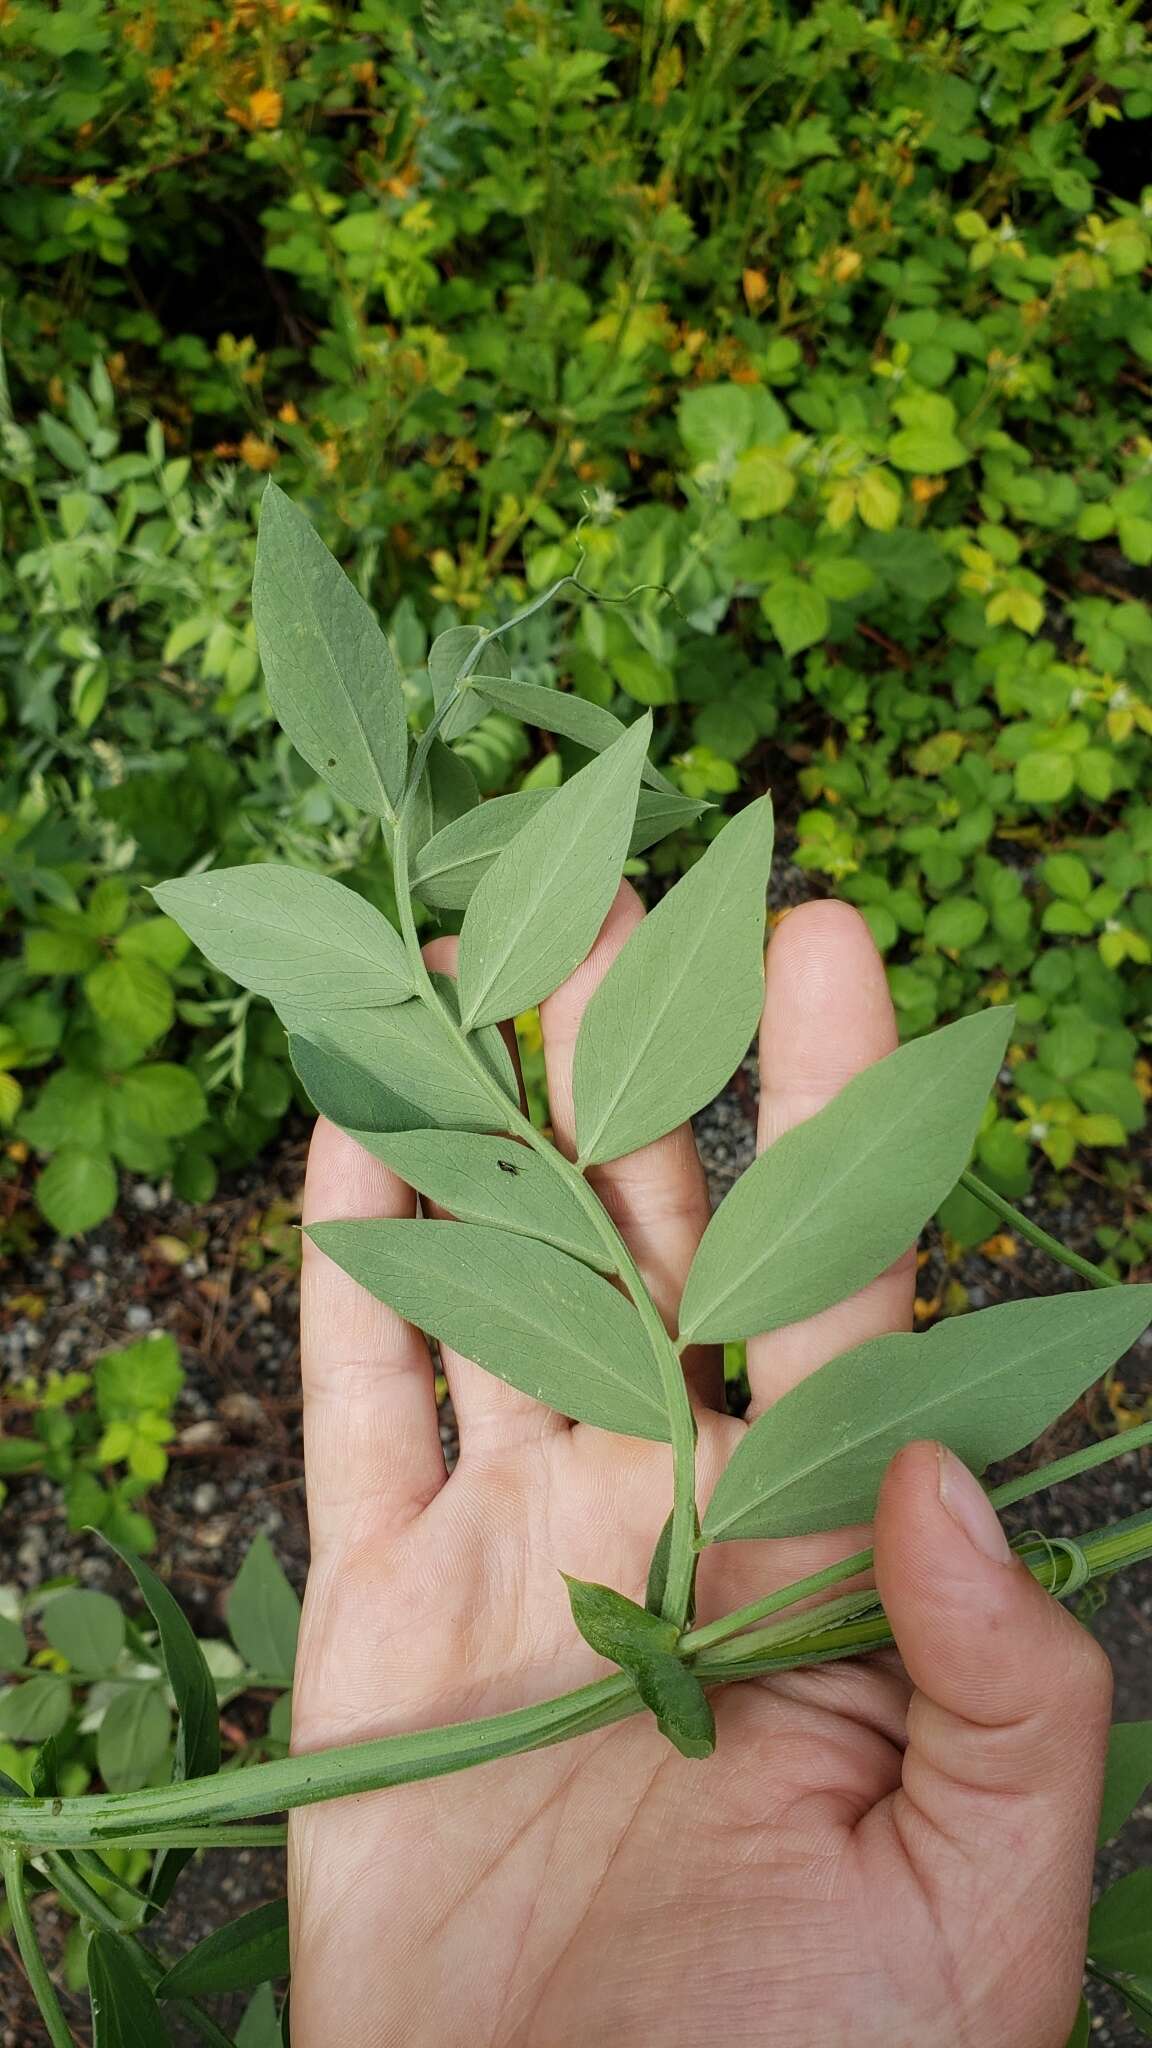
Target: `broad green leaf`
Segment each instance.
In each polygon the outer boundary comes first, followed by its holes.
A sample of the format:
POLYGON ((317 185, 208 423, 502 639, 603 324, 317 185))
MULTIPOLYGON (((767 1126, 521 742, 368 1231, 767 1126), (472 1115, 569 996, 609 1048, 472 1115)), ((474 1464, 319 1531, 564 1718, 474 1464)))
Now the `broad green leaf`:
MULTIPOLYGON (((544 730, 568 737, 595 753, 603 752, 622 737, 629 727, 608 710, 570 692, 519 682, 486 674, 472 677, 471 686, 494 706, 544 730)), ((645 760, 640 779, 652 788, 680 795, 655 766, 645 760)))
MULTIPOLYGON (((172 1595, 145 1563, 106 1533, 103 1538, 130 1570, 156 1624, 165 1672, 175 1701, 179 1723, 173 1765, 173 1780, 178 1781, 211 1775, 219 1770, 221 1757, 218 1702, 215 1685, 191 1627, 172 1595)), ((161 1853, 154 1866, 150 1886, 151 1899, 156 1907, 165 1904, 191 1851, 170 1849, 161 1853)))
POLYGON ((125 955, 105 960, 86 976, 83 988, 99 1020, 111 1029, 122 1033, 142 1046, 150 1044, 169 1030, 174 1018, 174 996, 171 982, 159 966, 144 957, 125 955))
POLYGON ((92 2020, 92 2048, 170 2048, 170 2036, 155 1999, 124 1937, 98 1931, 92 1935, 87 1952, 87 1971, 92 2020))
POLYGON ((413 894, 434 908, 465 909, 478 884, 495 859, 523 827, 554 797, 554 790, 531 790, 493 798, 444 827, 423 845, 412 864, 410 879, 413 894))
POLYGON ((87 1150, 77 1145, 66 1145, 59 1150, 40 1175, 35 1190, 37 1203, 46 1219, 61 1236, 69 1236, 88 1230, 105 1219, 115 1208, 118 1186, 115 1169, 107 1153, 87 1150))
POLYGON ((654 1655, 674 1653, 679 1639, 677 1625, 654 1614, 609 1586, 564 1575, 574 1621, 582 1636, 598 1654, 630 1671, 654 1655))
POLYGON ((923 1336, 893 1335, 877 1338, 840 1355, 787 1393, 749 1429, 719 1480, 703 1522, 706 1541, 803 1534, 837 1528, 870 1518, 883 1472, 892 1456, 910 1441, 933 1438, 946 1443, 975 1473, 1031 1442, 1128 1348, 1152 1318, 1152 1286, 1127 1286, 1013 1302, 945 1321, 923 1336))
POLYGON ((408 1320, 494 1374, 564 1414, 620 1433, 665 1441, 668 1431, 659 1374, 635 1309, 608 1282, 556 1249, 487 1226, 419 1220, 334 1222, 312 1226, 308 1234, 340 1267, 408 1320))
POLYGON ((272 999, 304 1005, 314 1001, 328 1008, 388 1005, 403 1001, 414 993, 414 978, 399 933, 377 909, 354 891, 329 878, 281 864, 270 863, 218 870, 165 883, 152 891, 157 901, 188 933, 212 964, 241 985, 272 999))
POLYGON ((274 1683, 291 1684, 300 1622, 300 1602, 277 1559, 267 1536, 261 1532, 256 1536, 245 1557, 226 1601, 228 1628, 236 1646, 250 1668, 274 1683))
POLYGON ((553 991, 588 953, 616 894, 635 819, 640 771, 651 732, 651 720, 646 716, 556 792, 542 812, 518 833, 481 880, 470 902, 460 935, 458 969, 461 1015, 469 1027, 516 1015, 553 991))
POLYGON ((761 596, 761 608, 785 654, 791 656, 824 639, 829 629, 830 617, 828 602, 824 595, 811 584, 794 575, 788 575, 769 585, 761 596))
POLYGON ((427 1131, 381 1135, 353 1129, 351 1133, 368 1151, 388 1164, 412 1187, 462 1222, 488 1224, 549 1242, 587 1264, 611 1273, 614 1263, 568 1186, 539 1155, 526 1147, 493 1137, 455 1132, 427 1131))
POLYGON ((117 1091, 119 1108, 130 1122, 152 1136, 167 1138, 182 1136, 198 1128, 207 1116, 207 1107, 203 1090, 198 1080, 188 1069, 166 1062, 154 1062, 128 1071, 121 1076, 117 1091))
MULTIPOLYGON (((511 795, 492 798, 444 828, 423 846, 413 863, 410 877, 413 894, 431 906, 442 909, 464 909, 490 865, 529 820, 557 793, 550 789, 526 789, 511 795)), ((695 821, 706 807, 695 799, 657 789, 641 788, 628 853, 636 856, 669 834, 695 821)))
MULTIPOLYGON (((434 640, 428 656, 428 670, 435 707, 438 711, 456 686, 461 666, 481 640, 489 641, 478 661, 490 676, 498 677, 511 676, 509 657, 501 641, 490 637, 479 626, 463 625, 449 628, 434 640)), ((447 742, 460 737, 469 731, 485 716, 488 706, 478 693, 473 693, 469 676, 468 685, 440 727, 441 737, 447 742)))
POLYGON ((281 2048, 281 2028, 274 1995, 270 1986, 266 1983, 259 1988, 246 2009, 235 2036, 235 2048, 281 2048))
POLYGON ((598 1163, 635 1150, 681 1123, 719 1093, 746 1052, 764 1002, 765 896, 773 844, 771 802, 765 797, 745 809, 723 829, 706 854, 635 929, 590 1000, 580 1028, 573 1064, 577 1141, 583 1162, 598 1163))
POLYGON ((1098 1846, 1102 1846, 1118 1833, 1152 1782, 1152 1720, 1113 1724, 1110 1732, 1106 1772, 1098 1835, 1098 1846))
POLYGON ((103 1675, 113 1667, 125 1642, 125 1620, 119 1604, 109 1595, 97 1591, 67 1590, 47 1600, 43 1615, 43 1629, 49 1644, 66 1658, 73 1667, 87 1675, 103 1675))
POLYGON ((688 1758, 703 1759, 714 1753, 716 1739, 714 1718, 708 1699, 695 1675, 675 1655, 653 1657, 633 1673, 639 1694, 656 1719, 659 1729, 680 1753, 688 1758))
POLYGON ((58 1733, 68 1719, 72 1703, 71 1687, 64 1678, 46 1674, 31 1678, 0 1694, 0 1739, 16 1742, 43 1742, 58 1733))
POLYGON ((1152 1973, 1152 1867, 1144 1867, 1121 1879, 1102 1895, 1092 1910, 1088 1936, 1088 1954, 1092 1962, 1106 1969, 1147 1976, 1152 1973))
POLYGON ((289 1051, 293 1066, 316 1111, 342 1128, 383 1132, 425 1128, 428 1114, 395 1093, 364 1068, 312 1043, 305 1037, 293 1034, 289 1038, 289 1051))
POLYGON ((25 1663, 27 1656, 27 1646, 21 1625, 4 1614, 0 1614, 0 1674, 17 1669, 25 1663))
POLYGON ((276 485, 269 482, 262 501, 252 606, 264 676, 275 715, 297 751, 339 794, 366 813, 391 817, 403 791, 407 764, 407 727, 402 687, 387 640, 373 614, 302 513, 276 485))
POLYGON ((222 1995, 286 1976, 289 1970, 288 1906, 284 1898, 252 1910, 206 1937, 172 1967, 156 1986, 157 1998, 198 1998, 222 1995))
POLYGON ((742 1175, 710 1221, 689 1272, 681 1307, 681 1335, 694 1341, 729 1341, 794 1323, 854 1294, 907 1249, 965 1168, 985 1104, 998 1072, 1013 1020, 1010 1008, 990 1009, 904 1046, 853 1079, 826 1108, 779 1138, 742 1175))
POLYGON ((167 1752, 171 1734, 170 1712, 162 1688, 136 1683, 113 1695, 103 1716, 96 1738, 97 1764, 109 1792, 132 1792, 151 1782, 167 1752))
MULTIPOLYGON (((305 1038, 315 1047, 375 1076, 393 1094, 412 1107, 407 1125, 480 1130, 499 1128, 500 1108, 474 1071, 448 1022, 421 1000, 381 1008, 337 1010, 277 1005, 281 1019, 291 1036, 305 1038)), ((474 1033, 472 1043, 503 1093, 518 1104, 518 1083, 508 1050, 496 1026, 474 1033)), ((454 983, 439 976, 436 984, 448 1005, 455 1004, 454 983)), ((370 1128, 371 1118, 357 1117, 357 1128, 370 1128)))

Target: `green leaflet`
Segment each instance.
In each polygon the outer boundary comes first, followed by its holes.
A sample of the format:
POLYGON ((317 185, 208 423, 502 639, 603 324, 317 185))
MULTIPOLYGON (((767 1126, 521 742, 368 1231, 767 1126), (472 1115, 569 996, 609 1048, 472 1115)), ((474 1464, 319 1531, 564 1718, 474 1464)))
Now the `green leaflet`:
POLYGON ((43 1629, 49 1644, 67 1658, 75 1669, 87 1675, 103 1675, 111 1671, 125 1643, 125 1619, 118 1603, 106 1593, 78 1589, 65 1591, 46 1602, 43 1614, 43 1629))
POLYGON ((763 1006, 765 898, 773 841, 771 801, 766 797, 748 806, 722 831, 709 850, 635 930, 591 998, 580 1027, 573 1064, 577 1139, 582 1163, 598 1163, 635 1150, 675 1127, 719 1093, 746 1052, 763 1006))
POLYGON ((267 1535, 259 1531, 250 1546, 225 1602, 229 1633, 246 1664, 262 1678, 290 1686, 293 1677, 301 1609, 300 1600, 277 1559, 267 1535))
POLYGON ((651 732, 651 719, 647 715, 556 792, 544 810, 526 824, 494 862, 475 890, 461 929, 458 962, 461 1017, 469 1027, 516 1015, 556 989, 588 953, 616 894, 635 819, 640 770, 651 732))
POLYGON ((97 1930, 92 1936, 87 1951, 87 1973, 93 2026, 92 2033, 93 2048, 170 2048, 170 2036, 153 1994, 125 1938, 97 1930))
POLYGON ((452 909, 465 909, 481 879, 511 840, 556 794, 551 790, 530 790, 491 799, 446 825, 424 844, 411 865, 411 893, 432 907, 452 909))
POLYGON ((269 863, 219 870, 161 884, 151 892, 164 911, 179 923, 212 964, 241 985, 272 999, 302 1004, 318 1001, 328 1007, 364 1007, 402 1002, 414 993, 414 979, 399 933, 377 909, 354 891, 323 876, 281 864, 269 863))
POLYGON ((462 1222, 489 1224, 547 1242, 606 1273, 615 1270, 612 1258, 568 1187, 538 1155, 524 1146, 493 1137, 432 1130, 385 1135, 353 1130, 352 1134, 370 1152, 394 1169, 405 1182, 462 1222))
MULTIPOLYGON (((546 687, 518 682, 488 673, 478 673, 470 679, 470 687, 496 707, 542 729, 565 736, 596 753, 604 752, 628 730, 627 725, 610 711, 576 695, 546 687)), ((647 760, 640 777, 649 787, 680 796, 678 790, 647 760)))
POLYGON ((686 1757, 701 1758, 711 1754, 715 1746, 715 1727, 711 1709, 700 1683, 675 1654, 679 1633, 674 1623, 663 1620, 610 1587, 565 1576, 573 1617, 583 1637, 597 1653, 613 1661, 632 1677, 638 1692, 655 1717, 662 1734, 686 1757))
POLYGON ((659 1375, 636 1311, 609 1283, 555 1248, 482 1225, 419 1221, 339 1221, 312 1226, 308 1234, 346 1272, 408 1320, 500 1378, 573 1419, 629 1435, 666 1442, 668 1430, 659 1375))
POLYGON ((110 1697, 96 1736, 97 1763, 106 1787, 110 1792, 134 1791, 149 1783, 167 1753, 171 1731, 170 1713, 162 1686, 149 1686, 136 1682, 110 1697))
POLYGON ((282 1898, 248 1912, 203 1939, 162 1977, 156 1987, 156 1996, 161 1999, 215 1996, 247 1989, 260 1983, 286 1976, 289 1970, 288 1902, 282 1898))
MULTIPOLYGON (((290 1035, 305 1038, 315 1047, 378 1077, 389 1092, 411 1106, 410 1128, 421 1122, 435 1127, 490 1130, 500 1125, 500 1110, 471 1068, 450 1026, 427 1004, 416 1000, 384 1008, 347 1010, 305 1009, 278 1004, 279 1015, 290 1035)), ((519 1103, 518 1085, 511 1058, 498 1029, 492 1027, 476 1033, 473 1042, 490 1072, 508 1098, 519 1103)), ((455 986, 446 976, 435 979, 445 1001, 455 1004, 455 986)), ((372 1119, 356 1117, 355 1127, 368 1128, 372 1119)))
POLYGON ((748 1168, 714 1214, 692 1263, 681 1304, 680 1331, 685 1341, 729 1341, 791 1324, 853 1294, 909 1248, 924 1222, 953 1187, 967 1163, 982 1111, 999 1069, 1013 1019, 1010 1008, 989 1009, 904 1046, 853 1079, 827 1107, 778 1139, 748 1168))
POLYGON ((1152 1975, 1152 1868, 1141 1868, 1121 1880, 1104 1893, 1093 1908, 1089 1922, 1088 1953, 1090 1960, 1106 1969, 1146 1976, 1152 1975))
POLYGON ((336 792, 365 812, 392 818, 403 791, 407 761, 407 728, 403 692, 389 645, 373 614, 301 512, 274 483, 267 484, 262 503, 252 602, 260 655, 275 716, 298 751, 336 792))
POLYGON ((925 1336, 894 1335, 877 1338, 838 1356, 786 1394, 751 1426, 719 1480, 702 1525, 706 1542, 806 1534, 869 1519, 884 1470, 895 1452, 914 1439, 942 1440, 975 1472, 1029 1443, 1127 1349, 1152 1318, 1152 1286, 1120 1286, 1001 1305, 940 1323, 925 1336))
POLYGON ((340 1127, 382 1131, 400 1131, 426 1127, 429 1115, 392 1091, 364 1068, 294 1033, 289 1038, 289 1053, 295 1070, 316 1111, 340 1127))
MULTIPOLYGON (((490 675, 496 677, 511 676, 509 658, 500 640, 492 638, 480 627, 468 625, 452 626, 437 637, 428 653, 428 669, 435 708, 439 709, 454 690, 462 664, 480 641, 489 641, 481 658, 490 675)), ((446 743, 468 732, 485 716, 488 706, 479 695, 472 692, 471 678, 439 730, 446 743)))
MULTIPOLYGON (((511 840, 557 793, 553 790, 527 789, 511 795, 492 798, 448 824, 422 845, 411 867, 412 893, 430 906, 442 909, 465 909, 481 879, 511 840)), ((628 851, 637 856, 666 835, 695 821, 706 807, 694 799, 661 790, 641 788, 628 851)))
POLYGON ((1106 1773, 1097 1841, 1100 1848, 1119 1832, 1152 1781, 1152 1719, 1133 1722, 1115 1723, 1110 1732, 1106 1773))

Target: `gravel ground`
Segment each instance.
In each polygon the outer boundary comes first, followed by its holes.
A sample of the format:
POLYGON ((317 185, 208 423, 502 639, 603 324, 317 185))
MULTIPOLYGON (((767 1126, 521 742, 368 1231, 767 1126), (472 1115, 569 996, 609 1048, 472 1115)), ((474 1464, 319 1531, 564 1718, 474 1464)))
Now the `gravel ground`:
MULTIPOLYGON (((307 1559, 296 1350, 297 1281, 292 1247, 307 1135, 301 1128, 289 1132, 276 1157, 236 1177, 214 1203, 194 1211, 137 1182, 120 1214, 81 1245, 47 1245, 28 1254, 8 1277, 7 1307, 0 1315, 0 1421, 19 1431, 28 1419, 15 1388, 24 1372, 80 1364, 147 1329, 167 1329, 179 1340, 186 1370, 170 1476, 148 1508, 158 1529, 157 1567, 203 1635, 222 1633, 223 1597, 253 1536, 265 1530, 294 1582, 302 1586, 307 1559)), ((0 1518, 0 1579, 30 1587, 55 1574, 72 1573, 85 1585, 124 1587, 122 1571, 63 1528, 56 1491, 48 1482, 16 1481, 0 1518)), ((163 1924, 163 1941, 175 1953, 243 1910, 283 1892, 283 1872, 278 1854, 207 1855, 188 1871, 163 1924)), ((1152 1716, 1152 1574, 1135 1574, 1116 1585, 1094 1625, 1114 1660, 1119 1718, 1152 1716)), ((919 1282, 924 1327, 936 1299, 959 1277, 971 1306, 1053 1290, 1060 1275, 1026 1244, 992 1258, 976 1254, 950 1275, 938 1241, 928 1237, 919 1282)), ((1152 1505, 1152 1466, 1143 1452, 1079 1481, 1043 1505, 1043 1521, 1054 1532, 1071 1534, 1152 1505)), ((756 1074, 750 1058, 724 1096, 696 1121, 716 1201, 752 1156, 756 1074)), ((40 2048, 44 2036, 10 1950, 0 1957, 0 2048, 40 2048)), ((1064 1210, 1043 1209, 1044 1226, 1091 1255, 1093 1224, 1113 1214, 1108 1195, 1084 1179, 1064 1210)), ((1043 1456, 1058 1456, 1111 1426, 1106 1404, 1098 1395, 1051 1431, 1040 1447, 1043 1456)), ((1100 1864, 1109 1877, 1152 1857, 1151 1803, 1100 1864)), ((1152 1347, 1144 1345, 1123 1369, 1129 1406, 1152 1394, 1152 1347)), ((1124 2018, 1100 2007, 1092 2036, 1104 2048, 1123 2048, 1141 2038, 1124 2018)), ((49 1950, 57 1949, 59 1921, 49 1900, 38 1909, 49 1950)), ((71 2007, 78 2042, 90 2039, 79 2001, 71 2007)), ((450 1451, 455 1427, 446 1408, 441 1428, 450 1451)))

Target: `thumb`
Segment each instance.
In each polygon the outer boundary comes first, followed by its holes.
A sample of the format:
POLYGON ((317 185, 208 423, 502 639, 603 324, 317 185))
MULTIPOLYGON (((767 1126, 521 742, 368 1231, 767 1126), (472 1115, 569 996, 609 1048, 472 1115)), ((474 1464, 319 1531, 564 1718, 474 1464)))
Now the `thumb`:
POLYGON ((892 1460, 881 1491, 875 1530, 876 1580, 906 1669, 916 1689, 908 1714, 908 1742, 893 1817, 923 1880, 946 1886, 954 1897, 960 1866, 977 1866, 982 1886, 997 1889, 1001 1906, 1026 1893, 1028 1915, 1056 1915, 1080 1965, 1111 1703, 1109 1662, 1093 1639, 1014 1557, 983 1487, 944 1446, 919 1442, 892 1460))

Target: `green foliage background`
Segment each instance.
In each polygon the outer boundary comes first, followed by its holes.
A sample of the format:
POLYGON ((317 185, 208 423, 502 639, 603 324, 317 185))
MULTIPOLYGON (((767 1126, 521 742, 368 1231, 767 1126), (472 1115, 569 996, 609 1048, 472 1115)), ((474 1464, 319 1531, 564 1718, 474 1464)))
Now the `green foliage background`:
MULTIPOLYGON (((52 10, 13 0, 0 17, 0 277, 9 383, 0 435, 4 523, 0 616, 6 702, 0 876, 12 957, 0 970, 0 1106, 11 1128, 9 1172, 37 1161, 39 1208, 62 1233, 91 1227, 115 1205, 118 1167, 165 1175, 193 1199, 271 1136, 294 1095, 279 1024, 197 958, 145 889, 190 867, 274 856, 342 875, 387 910, 391 884, 379 843, 273 731, 247 611, 258 497, 269 471, 306 507, 391 630, 414 715, 429 699, 428 644, 450 624, 495 623, 574 565, 605 597, 664 583, 622 607, 570 595, 530 621, 511 648, 516 675, 633 714, 654 706, 663 768, 687 793, 716 803, 772 786, 800 868, 861 906, 885 955, 904 1033, 1012 992, 1020 1001, 1010 1080, 980 1139, 980 1170, 1008 1194, 1023 1192, 1038 1159, 1062 1173, 1079 1156, 1124 1182, 1123 1153, 1143 1124, 1152 1005, 1152 314, 1148 302, 1152 45, 1131 0, 782 5, 756 0, 484 5, 70 0, 52 10)), ((487 793, 557 779, 586 757, 565 742, 535 758, 523 728, 495 713, 456 742, 487 793)), ((656 872, 693 859, 720 822, 720 810, 647 861, 656 872)), ((947 1217, 957 1234, 982 1234, 989 1218, 963 1198, 947 1217)), ((1112 1234, 1122 1264, 1145 1255, 1137 1236, 1112 1234)))

